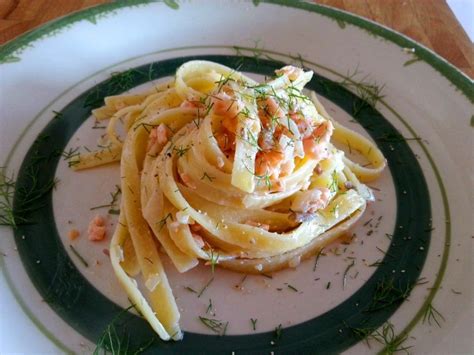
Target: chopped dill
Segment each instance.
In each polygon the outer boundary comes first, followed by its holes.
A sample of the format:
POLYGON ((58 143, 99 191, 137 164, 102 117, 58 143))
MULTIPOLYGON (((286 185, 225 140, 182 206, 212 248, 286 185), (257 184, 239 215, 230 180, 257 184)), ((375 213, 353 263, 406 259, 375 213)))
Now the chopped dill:
POLYGON ((123 310, 116 316, 112 320, 107 326, 98 340, 96 348, 93 353, 93 355, 106 354, 120 355, 133 354, 140 354, 150 347, 154 340, 153 338, 149 341, 140 345, 136 348, 130 349, 130 336, 123 328, 125 323, 119 323, 120 320, 130 309, 136 307, 132 304, 131 306, 123 310), (119 333, 118 328, 122 328, 123 331, 119 333))
POLYGON ((256 327, 258 319, 256 317, 255 319, 251 318, 250 319, 252 325, 252 329, 255 331, 256 331, 256 327))
POLYGON ((77 250, 71 245, 69 245, 69 246, 71 250, 76 256, 85 267, 89 267, 89 264, 87 262, 77 250))
POLYGON ((203 324, 208 328, 212 330, 215 333, 221 336, 225 335, 227 328, 229 322, 225 322, 220 320, 207 318, 199 316, 199 319, 201 322, 203 324))
POLYGON ((313 268, 313 272, 316 271, 316 270, 318 263, 320 257, 323 252, 324 248, 320 249, 315 258, 315 260, 313 268))
POLYGON ((188 291, 192 293, 196 293, 197 294, 198 292, 194 290, 194 289, 189 286, 185 286, 184 288, 188 291))
POLYGON ((334 193, 337 193, 339 190, 338 174, 336 170, 334 170, 331 175, 332 175, 332 180, 328 187, 329 190, 334 193))
POLYGON ((298 289, 297 289, 293 286, 289 284, 287 284, 287 287, 293 291, 296 292, 298 292, 298 289))
POLYGON ((171 212, 170 214, 169 212, 164 218, 157 222, 155 223, 159 224, 159 231, 161 231, 161 229, 165 226, 168 219, 169 219, 173 220, 171 212))
POLYGON ((275 328, 274 333, 274 338, 277 340, 281 339, 282 335, 282 324, 280 324, 275 328))
POLYGON ((209 303, 207 308, 206 310, 206 314, 211 313, 212 315, 213 307, 212 300, 210 299, 209 298, 209 303))
POLYGON ((409 284, 403 285, 400 284, 396 285, 394 279, 392 278, 388 280, 384 279, 378 282, 377 282, 371 302, 365 312, 373 312, 381 310, 398 304, 407 299, 411 291, 411 288, 409 284))
POLYGON ((394 327, 392 323, 388 322, 385 322, 380 329, 368 328, 364 328, 348 327, 352 333, 357 339, 361 340, 365 340, 366 344, 370 349, 370 342, 373 341, 380 344, 384 347, 382 351, 379 352, 379 354, 390 355, 403 351, 407 354, 409 353, 408 350, 413 346, 403 346, 402 344, 407 340, 408 336, 406 333, 396 336, 394 327))
POLYGON ((207 172, 204 172, 203 177, 202 175, 201 180, 205 179, 206 177, 211 183, 215 178, 215 177, 208 175, 207 172))
POLYGON ((201 296, 206 290, 213 281, 214 279, 214 277, 211 277, 209 280, 203 287, 198 294, 197 297, 200 298, 201 296))
POLYGON ((191 148, 190 146, 182 147, 183 146, 176 147, 176 145, 173 149, 179 157, 183 157, 191 148))
POLYGON ((47 195, 56 187, 59 180, 55 178, 51 180, 43 181, 40 180, 41 176, 38 166, 34 165, 28 167, 25 176, 27 181, 21 188, 17 188, 13 174, 10 176, 7 175, 4 168, 0 168, 0 225, 9 226, 16 229, 19 225, 31 224, 35 223, 28 218, 33 212, 43 207, 45 203, 41 200, 47 195), (13 205, 13 197, 16 192, 16 206, 13 205))
POLYGON ((99 107, 103 105, 103 100, 105 97, 115 95, 127 91, 135 86, 135 80, 136 76, 144 74, 134 69, 130 69, 123 72, 116 72, 112 73, 110 79, 100 84, 90 91, 86 98, 84 103, 84 107, 93 109, 99 107))
POLYGON ((60 112, 53 110, 51 111, 55 114, 54 115, 53 119, 60 119, 64 117, 64 114, 60 112))
POLYGON ((214 274, 215 268, 219 261, 219 254, 217 251, 215 254, 214 249, 211 248, 209 252, 208 251, 209 261, 211 266, 211 270, 212 274, 214 274))
POLYGON ((352 260, 352 263, 347 266, 344 272, 343 277, 343 289, 344 291, 347 281, 347 275, 349 271, 355 264, 355 260, 352 260))

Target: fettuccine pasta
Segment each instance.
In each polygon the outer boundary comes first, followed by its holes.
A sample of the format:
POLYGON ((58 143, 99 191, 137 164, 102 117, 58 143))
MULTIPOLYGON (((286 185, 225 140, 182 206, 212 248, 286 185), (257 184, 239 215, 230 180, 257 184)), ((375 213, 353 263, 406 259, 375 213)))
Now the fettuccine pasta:
POLYGON ((303 258, 313 255, 347 231, 363 214, 367 201, 373 200, 372 191, 362 183, 378 178, 386 163, 381 151, 369 140, 333 121, 314 94, 309 97, 303 93, 304 86, 311 80, 313 73, 289 65, 277 71, 275 78, 263 84, 227 67, 207 61, 191 61, 181 66, 173 79, 155 86, 143 93, 106 97, 104 106, 92 112, 97 120, 108 120, 106 149, 79 156, 72 168, 84 169, 120 160, 122 200, 118 225, 111 241, 110 254, 113 268, 119 281, 135 305, 163 340, 180 339, 179 312, 160 259, 159 249, 165 252, 179 272, 185 272, 198 265, 199 261, 246 273, 263 273, 296 266, 303 258), (331 139, 341 144, 349 144, 369 161, 370 167, 364 167, 350 160, 332 144, 331 139), (140 273, 145 286, 139 289, 136 279, 140 273))

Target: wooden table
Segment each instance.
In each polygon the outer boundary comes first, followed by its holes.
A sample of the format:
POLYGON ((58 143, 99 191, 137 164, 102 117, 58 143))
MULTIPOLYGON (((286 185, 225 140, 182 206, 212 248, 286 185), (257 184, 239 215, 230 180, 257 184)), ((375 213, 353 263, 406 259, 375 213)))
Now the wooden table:
MULTIPOLYGON (((345 10, 371 19, 403 33, 430 48, 459 68, 474 79, 473 44, 444 0, 315 0, 316 2, 345 10)), ((50 20, 87 7, 108 2, 110 0, 0 0, 0 45, 11 39, 50 20)))

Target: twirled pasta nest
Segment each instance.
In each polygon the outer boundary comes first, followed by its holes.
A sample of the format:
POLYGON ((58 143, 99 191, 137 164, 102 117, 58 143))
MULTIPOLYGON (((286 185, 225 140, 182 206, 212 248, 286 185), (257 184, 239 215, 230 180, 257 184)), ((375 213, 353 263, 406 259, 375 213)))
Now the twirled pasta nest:
POLYGON ((119 221, 111 243, 111 260, 116 275, 131 299, 162 339, 180 339, 179 312, 159 256, 159 245, 181 273, 198 265, 200 259, 207 263, 246 273, 264 273, 298 265, 301 259, 314 254, 343 234, 362 214, 368 201, 373 199, 371 191, 361 183, 377 178, 385 166, 385 159, 375 145, 365 138, 333 121, 313 93, 310 98, 303 93, 303 86, 311 80, 313 73, 289 66, 276 71, 276 77, 267 83, 261 84, 228 67, 205 61, 190 61, 179 68, 174 79, 156 86, 142 94, 106 97, 104 107, 92 111, 97 120, 110 119, 107 129, 108 148, 101 151, 79 156, 73 168, 82 169, 120 160, 122 200, 119 221), (371 164, 372 168, 363 167, 347 159, 342 151, 331 145, 331 138, 360 152, 371 164), (134 278, 138 273, 142 274, 148 298, 141 293, 134 278), (123 122, 125 137, 120 139, 116 125, 123 122))

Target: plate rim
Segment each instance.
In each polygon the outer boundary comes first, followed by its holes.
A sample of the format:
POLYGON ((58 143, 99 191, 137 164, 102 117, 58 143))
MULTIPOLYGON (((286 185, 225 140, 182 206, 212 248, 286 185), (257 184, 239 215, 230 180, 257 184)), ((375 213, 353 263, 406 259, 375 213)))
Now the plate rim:
MULTIPOLYGON (((255 7, 263 3, 313 12, 338 22, 341 28, 345 27, 346 22, 401 47, 414 49, 417 58, 427 63, 459 90, 470 102, 474 104, 474 81, 458 68, 424 45, 393 29, 361 16, 339 9, 324 5, 305 2, 297 2, 290 0, 253 0, 252 2, 255 7)), ((17 62, 21 59, 13 54, 18 51, 18 55, 31 46, 33 42, 54 35, 59 31, 80 21, 85 20, 96 24, 99 19, 119 9, 143 6, 154 3, 161 3, 174 10, 179 10, 179 3, 174 0, 125 0, 125 1, 97 5, 73 12, 47 22, 14 38, 0 46, 0 65, 17 62)))
MULTIPOLYGON (((316 4, 293 2, 289 0, 254 0, 253 4, 257 6, 261 3, 265 3, 314 12, 335 21, 343 21, 356 26, 366 31, 370 34, 374 34, 403 48, 402 43, 407 43, 417 51, 418 58, 424 61, 432 67, 443 76, 471 102, 474 102, 474 92, 473 81, 456 67, 428 48, 400 33, 363 17, 341 10, 322 5, 316 4), (427 56, 421 58, 419 50, 427 56)), ((161 2, 170 7, 167 0, 127 0, 123 2, 98 5, 74 12, 41 25, 19 36, 0 46, 0 64, 14 63, 21 59, 14 56, 17 51, 19 55, 36 41, 55 35, 60 30, 64 30, 78 21, 87 20, 93 23, 108 14, 112 14, 119 9, 143 6, 157 2, 161 2), (19 60, 8 60, 15 57, 19 60)), ((70 350, 53 335, 31 314, 27 310, 28 308, 17 300, 19 305, 29 318, 44 335, 62 350, 66 349, 70 350)))

